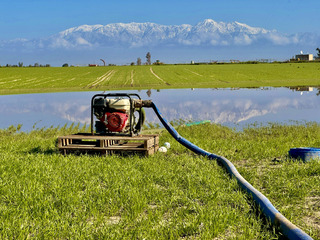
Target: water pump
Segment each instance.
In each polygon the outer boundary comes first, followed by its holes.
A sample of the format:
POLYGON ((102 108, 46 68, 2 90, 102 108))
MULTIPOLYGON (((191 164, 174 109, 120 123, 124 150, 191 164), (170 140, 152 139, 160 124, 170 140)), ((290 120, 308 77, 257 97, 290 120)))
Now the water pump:
POLYGON ((139 134, 143 125, 145 119, 145 115, 143 107, 150 107, 152 102, 149 100, 142 100, 138 94, 116 93, 111 93, 107 94, 97 94, 92 97, 91 104, 91 132, 94 136, 93 127, 94 115, 96 119, 95 124, 95 134, 105 135, 109 135, 132 136, 139 134))

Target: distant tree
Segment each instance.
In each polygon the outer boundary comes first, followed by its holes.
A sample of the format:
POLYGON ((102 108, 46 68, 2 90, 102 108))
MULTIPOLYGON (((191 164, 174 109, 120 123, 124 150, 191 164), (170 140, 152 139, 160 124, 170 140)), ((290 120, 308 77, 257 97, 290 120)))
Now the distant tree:
POLYGON ((135 62, 131 62, 131 64, 129 65, 134 66, 135 64, 135 62))
POLYGON ((162 65, 164 63, 159 61, 161 60, 156 60, 156 62, 154 62, 154 65, 162 65))
POLYGON ((320 59, 320 48, 318 48, 316 49, 318 53, 317 54, 317 59, 320 59))
POLYGON ((68 63, 65 63, 61 66, 64 67, 68 67, 69 66, 68 63))
POLYGON ((147 63, 149 65, 151 65, 151 55, 149 51, 146 55, 147 63))
POLYGON ((19 62, 18 65, 19 67, 23 67, 23 62, 19 62))
POLYGON ((34 66, 35 67, 39 67, 39 63, 35 63, 34 66))
POLYGON ((137 58, 137 65, 140 66, 141 64, 141 58, 139 58, 141 57, 137 58))
POLYGON ((45 67, 51 67, 50 64, 46 64, 45 67))

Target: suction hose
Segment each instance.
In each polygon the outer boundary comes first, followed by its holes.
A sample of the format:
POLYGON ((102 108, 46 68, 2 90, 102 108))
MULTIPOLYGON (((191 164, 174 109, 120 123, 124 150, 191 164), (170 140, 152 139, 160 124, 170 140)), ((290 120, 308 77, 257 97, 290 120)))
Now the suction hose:
POLYGON ((223 157, 206 151, 200 148, 179 135, 179 134, 171 125, 162 115, 154 103, 151 103, 150 107, 152 107, 161 122, 170 134, 181 144, 192 151, 198 154, 209 158, 210 159, 216 159, 227 169, 228 173, 235 177, 242 188, 252 195, 253 198, 260 207, 263 213, 269 218, 270 218, 273 224, 279 226, 283 234, 288 238, 292 240, 308 240, 312 238, 303 231, 293 224, 279 212, 265 196, 257 190, 241 176, 233 164, 227 159, 223 157))

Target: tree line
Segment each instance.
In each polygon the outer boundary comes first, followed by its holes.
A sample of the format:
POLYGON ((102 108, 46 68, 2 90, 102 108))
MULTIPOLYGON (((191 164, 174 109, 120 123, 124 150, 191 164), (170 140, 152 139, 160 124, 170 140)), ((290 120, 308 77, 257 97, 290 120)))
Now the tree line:
MULTIPOLYGON (((146 57, 146 63, 145 61, 144 65, 150 65, 152 64, 151 59, 151 53, 149 52, 147 52, 146 57)), ((138 57, 136 63, 135 62, 131 62, 131 66, 135 65, 135 64, 139 66, 142 65, 142 61, 140 57, 138 57)), ((158 65, 160 65, 164 63, 160 62, 160 60, 156 60, 153 64, 158 65)))
POLYGON ((23 62, 17 62, 19 63, 14 65, 8 64, 7 64, 3 66, 0 65, 0 67, 51 67, 51 65, 49 64, 44 64, 34 63, 34 65, 28 64, 30 65, 24 66, 23 62))
MULTIPOLYGON (((51 67, 51 65, 49 64, 45 64, 45 65, 37 63, 34 63, 34 65, 29 64, 28 66, 24 66, 23 62, 17 62, 19 63, 15 65, 7 64, 3 66, 0 65, 0 67, 51 67)), ((152 63, 151 60, 151 53, 149 52, 147 52, 146 57, 146 63, 145 61, 144 65, 151 65, 152 63)), ((130 65, 142 65, 142 61, 140 57, 138 57, 136 63, 132 61, 130 65)), ((317 60, 320 60, 320 48, 316 48, 317 54, 318 55, 314 58, 317 60)), ((153 64, 158 65, 164 64, 158 60, 156 60, 153 64)), ((69 67, 69 64, 67 63, 65 63, 61 66, 64 67, 69 67)), ((109 65, 111 65, 110 63, 109 65)))

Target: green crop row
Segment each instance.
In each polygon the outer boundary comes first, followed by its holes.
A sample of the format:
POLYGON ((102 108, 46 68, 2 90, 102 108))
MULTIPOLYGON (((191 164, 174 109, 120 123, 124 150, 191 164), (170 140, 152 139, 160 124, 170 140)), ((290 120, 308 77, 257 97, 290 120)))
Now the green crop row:
POLYGON ((99 67, 37 68, 0 68, 0 94, 30 93, 35 92, 81 91, 100 90, 131 89, 144 89, 183 88, 199 88, 250 87, 273 86, 316 86, 320 85, 320 63, 287 63, 285 64, 244 64, 188 65, 117 66, 99 67))

